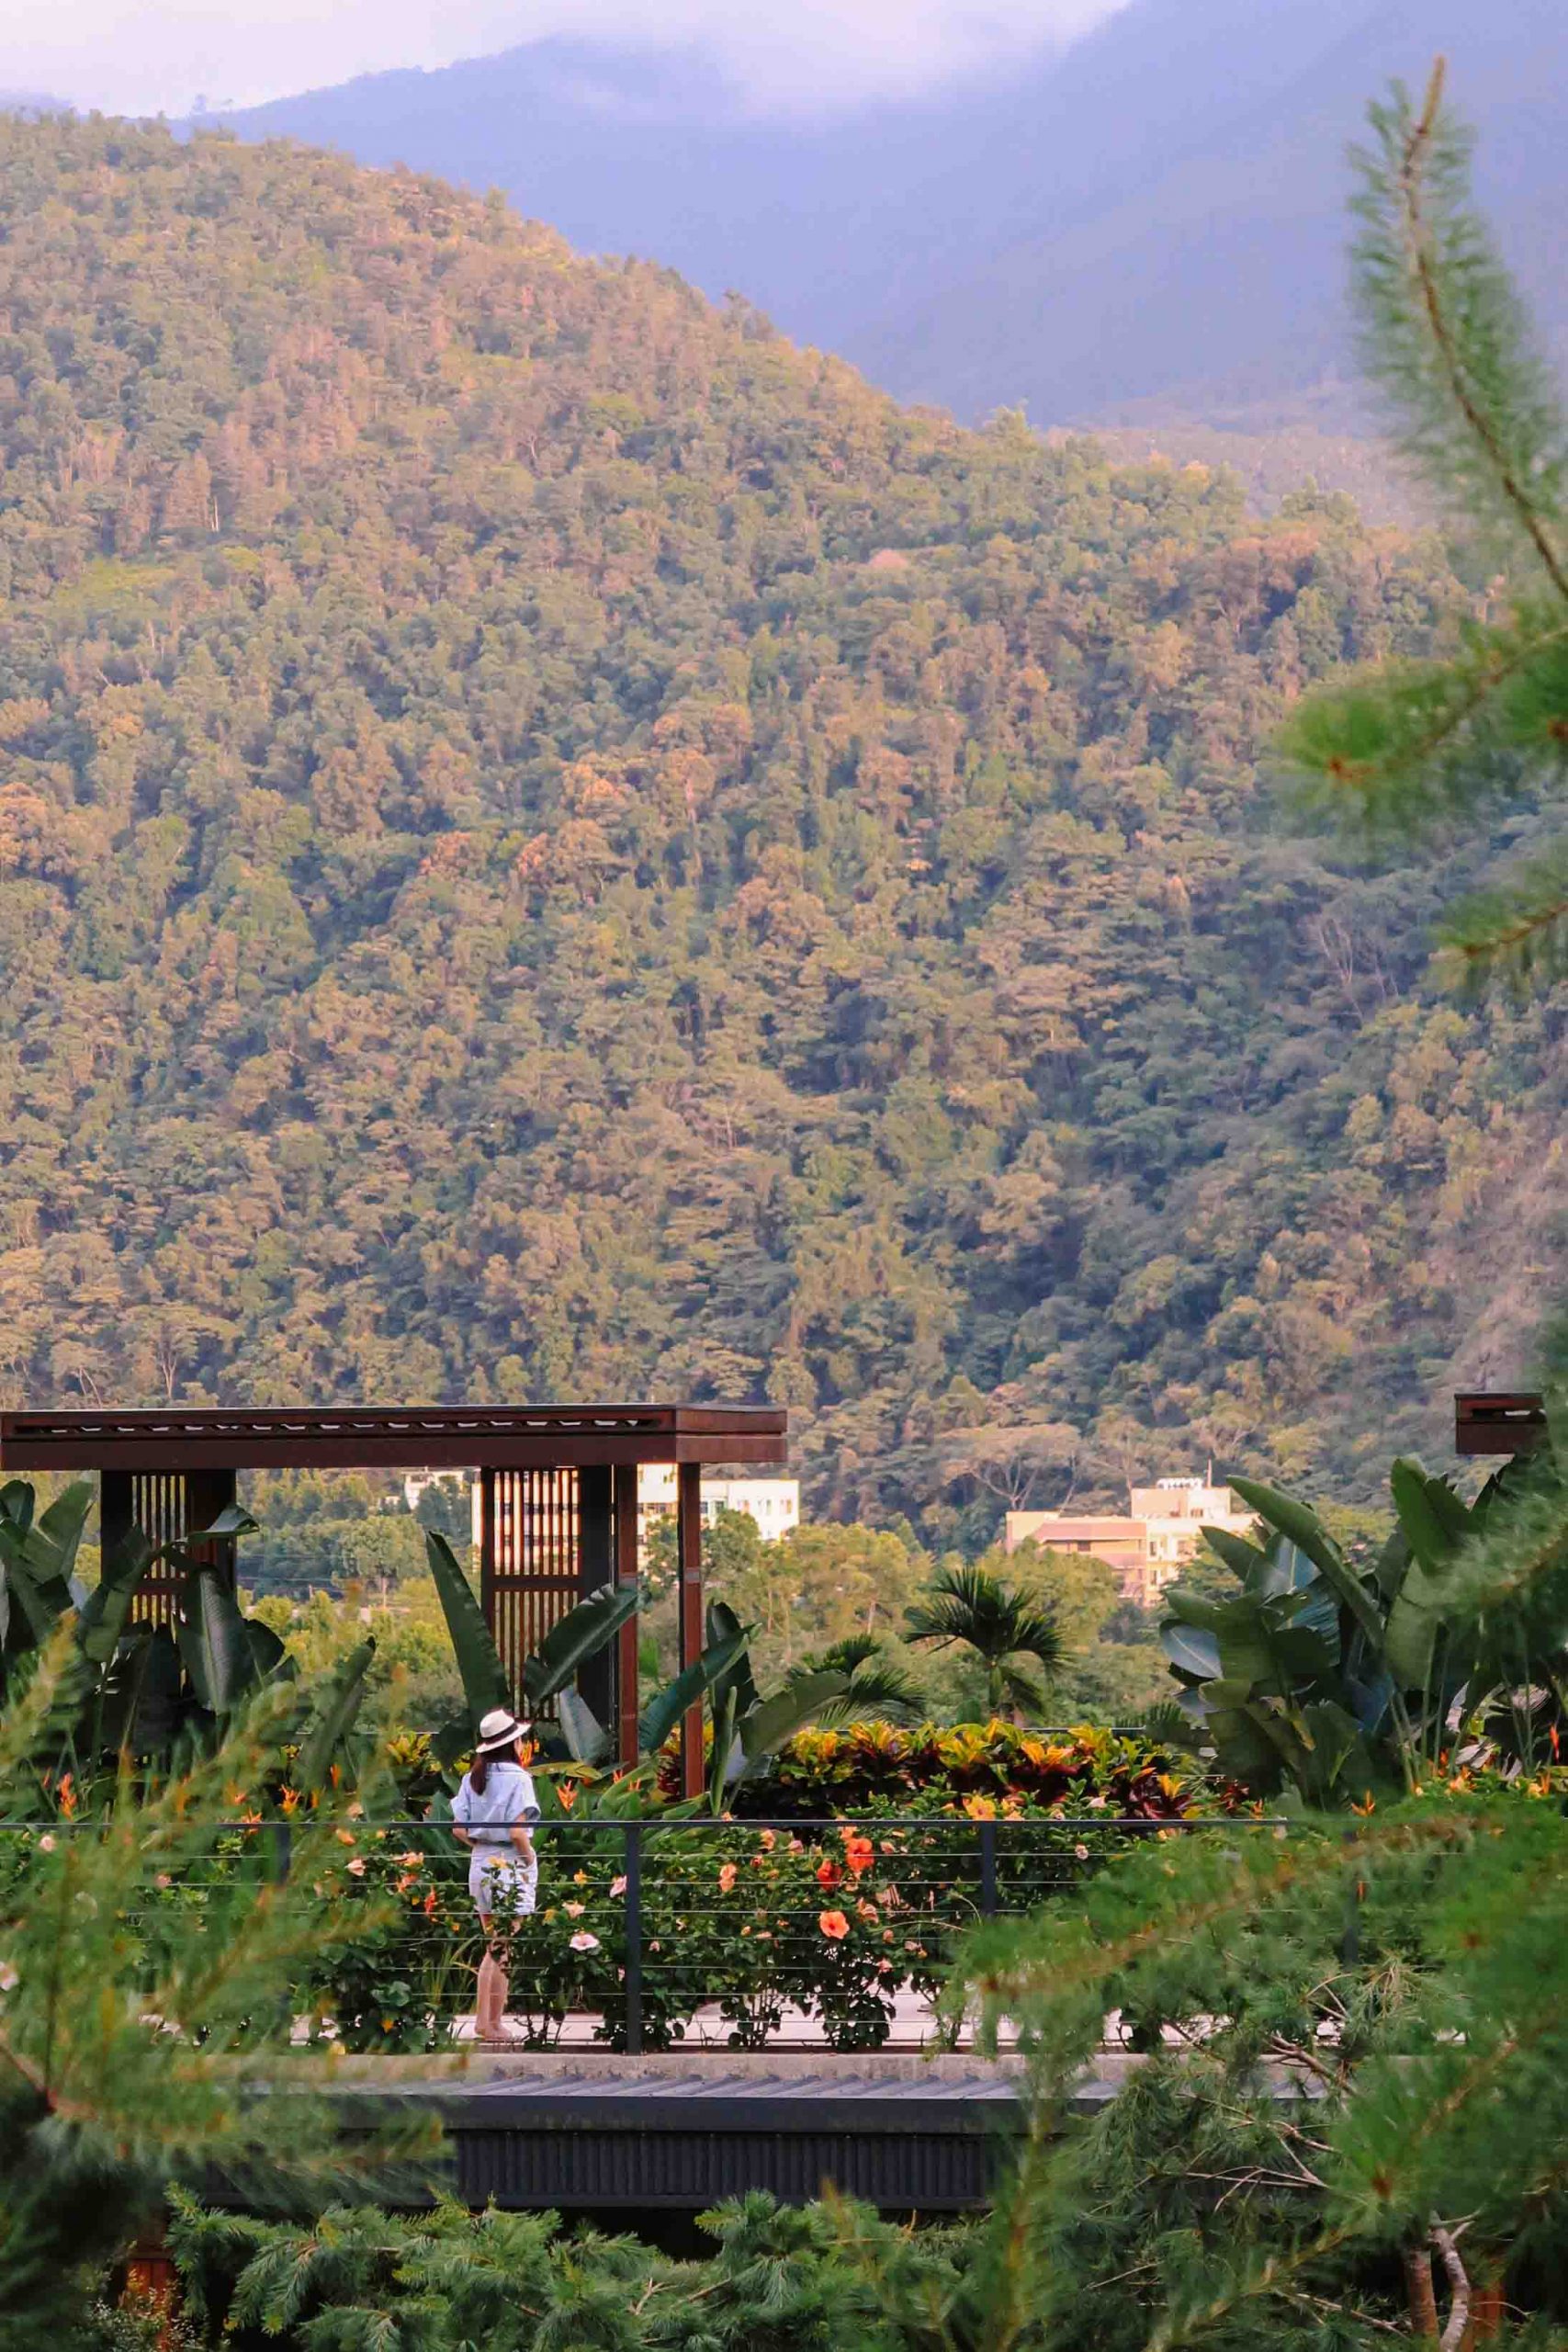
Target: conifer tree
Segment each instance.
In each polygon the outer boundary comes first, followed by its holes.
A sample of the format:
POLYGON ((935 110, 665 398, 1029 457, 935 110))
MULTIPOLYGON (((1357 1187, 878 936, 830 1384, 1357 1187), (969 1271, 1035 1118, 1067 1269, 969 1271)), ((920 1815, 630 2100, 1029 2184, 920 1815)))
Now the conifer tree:
POLYGON ((291 1985, 309 1979, 364 1917, 338 1901, 341 1811, 329 1805, 296 1835, 298 1869, 279 1879, 273 1830, 262 1824, 261 1793, 281 1775, 283 1741, 299 1733, 300 1699, 288 1685, 263 1694, 219 1748, 150 1790, 126 1772, 107 1797, 56 1786, 54 1812, 39 1813, 38 1757, 54 1755, 80 1697, 68 1634, 59 1637, 0 1724, 0 2348, 28 2352, 84 2316, 95 2278, 158 2212, 172 2183, 221 2177, 246 2200, 310 2210, 334 2184, 392 2165, 434 2144, 423 2130, 344 2141, 321 2065, 299 2082, 288 2078, 291 1985))
MULTIPOLYGON (((1444 62, 1439 59, 1419 108, 1403 85, 1371 110, 1371 145, 1359 153, 1353 285, 1364 370, 1381 394, 1404 455, 1466 539, 1484 583, 1450 660, 1380 665, 1304 701, 1284 738, 1287 755, 1316 782, 1322 798, 1388 837, 1561 785, 1568 760, 1568 415, 1517 292, 1470 198, 1471 137, 1446 104, 1444 62)), ((1495 886, 1457 906, 1442 932, 1450 960, 1473 982, 1497 975, 1550 981, 1568 967, 1568 842, 1551 837, 1495 886)))

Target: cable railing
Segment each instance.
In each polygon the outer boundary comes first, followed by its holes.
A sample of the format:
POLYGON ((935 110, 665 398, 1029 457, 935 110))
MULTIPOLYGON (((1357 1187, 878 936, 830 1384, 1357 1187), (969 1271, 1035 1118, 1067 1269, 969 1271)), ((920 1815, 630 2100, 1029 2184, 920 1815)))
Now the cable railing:
MULTIPOLYGON (((492 1923, 509 1971, 508 2018, 524 2047, 593 2046, 631 2054, 703 2045, 748 2051, 793 2046, 849 2052, 902 2046, 956 2046, 964 2025, 939 1998, 962 1937, 983 1919, 1021 1916, 1071 1894, 1116 1856, 1154 1839, 1286 1828, 1251 1816, 1124 1817, 954 1813, 769 1819, 553 1819, 534 1828, 538 1868, 533 1909, 492 1923)), ((356 2050, 436 2051, 466 2037, 484 1939, 468 1891, 469 1859, 445 1822, 367 1818, 224 1823, 203 1835, 199 1857, 147 1875, 127 1893, 125 1909, 153 1962, 164 1938, 197 1932, 210 1902, 241 1883, 326 1886, 336 1932, 331 1951, 283 1988, 297 2040, 356 2050)), ((21 1853, 16 1840, 92 1835, 96 1823, 0 1822, 0 1919, 21 1853)))

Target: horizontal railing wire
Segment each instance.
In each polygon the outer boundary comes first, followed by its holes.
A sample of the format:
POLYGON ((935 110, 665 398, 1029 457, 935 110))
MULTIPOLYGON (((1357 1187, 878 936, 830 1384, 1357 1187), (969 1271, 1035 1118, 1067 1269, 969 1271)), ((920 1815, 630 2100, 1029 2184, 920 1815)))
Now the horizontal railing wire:
MULTIPOLYGON (((793 2036, 839 2052, 880 2048, 899 2034, 925 2041, 956 2030, 936 2000, 963 1934, 987 1917, 1019 1917, 1067 1895, 1119 1853, 1156 1838, 1240 1831, 1286 1833, 1284 1821, 1250 1815, 1116 1816, 1078 1815, 846 1815, 811 1818, 550 1821, 535 1826, 537 1875, 533 1909, 502 1921, 510 1972, 509 2012, 528 2044, 551 2047, 569 2027, 630 2054, 695 2040, 757 2051, 793 2036)), ((360 2048, 439 2048, 468 2009, 484 1940, 468 1889, 470 1859, 445 1821, 294 1818, 211 1825, 197 1853, 127 1891, 127 1912, 154 1961, 166 1938, 189 1933, 222 1893, 308 1881, 339 1931, 319 1971, 285 1988, 304 2037, 360 2048)), ((27 1842, 103 1832, 103 1821, 85 1815, 71 1820, 0 1821, 0 1921, 27 1842)))

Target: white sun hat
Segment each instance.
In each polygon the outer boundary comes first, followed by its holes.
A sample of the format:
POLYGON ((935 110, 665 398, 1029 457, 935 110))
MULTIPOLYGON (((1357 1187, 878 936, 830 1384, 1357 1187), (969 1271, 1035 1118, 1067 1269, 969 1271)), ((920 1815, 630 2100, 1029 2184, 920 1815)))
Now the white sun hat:
POLYGON ((476 1752, 482 1757, 510 1749, 518 1740, 527 1736, 531 1728, 529 1723, 512 1714, 508 1710, 502 1708, 490 1711, 480 1719, 476 1752))

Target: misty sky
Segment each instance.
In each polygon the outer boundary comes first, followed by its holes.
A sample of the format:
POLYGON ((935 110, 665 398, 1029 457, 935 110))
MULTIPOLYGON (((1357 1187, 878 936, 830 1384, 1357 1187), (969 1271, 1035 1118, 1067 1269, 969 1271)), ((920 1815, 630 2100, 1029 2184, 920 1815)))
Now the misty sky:
POLYGON ((914 86, 1072 35, 1124 4, 1122 0, 446 0, 438 9, 427 0, 5 0, 0 8, 0 90, 44 95, 111 111, 185 113, 199 93, 211 104, 248 104, 389 67, 441 65, 557 31, 672 45, 696 42, 717 57, 756 103, 814 109, 825 100, 914 86))

